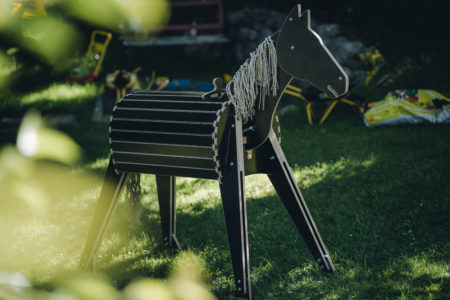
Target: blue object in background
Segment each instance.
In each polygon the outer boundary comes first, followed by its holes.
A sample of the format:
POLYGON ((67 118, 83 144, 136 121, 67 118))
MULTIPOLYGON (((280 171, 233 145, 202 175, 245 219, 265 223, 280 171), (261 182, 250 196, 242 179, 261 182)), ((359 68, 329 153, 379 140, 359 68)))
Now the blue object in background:
POLYGON ((206 82, 194 82, 188 79, 172 79, 167 86, 163 88, 163 90, 172 91, 210 91, 214 89, 214 87, 212 83, 206 82))

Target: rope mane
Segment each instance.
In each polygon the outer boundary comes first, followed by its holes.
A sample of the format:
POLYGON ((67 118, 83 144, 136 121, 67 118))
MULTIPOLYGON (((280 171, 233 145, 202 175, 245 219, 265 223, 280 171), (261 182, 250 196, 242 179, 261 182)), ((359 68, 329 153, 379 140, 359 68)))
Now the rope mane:
POLYGON ((244 120, 248 118, 252 118, 255 113, 255 102, 259 97, 258 110, 264 110, 265 104, 265 97, 268 95, 276 96, 278 91, 277 72, 277 58, 275 46, 271 38, 267 37, 257 48, 254 52, 250 53, 250 57, 240 67, 226 87, 226 92, 228 97, 234 105, 237 116, 244 120))

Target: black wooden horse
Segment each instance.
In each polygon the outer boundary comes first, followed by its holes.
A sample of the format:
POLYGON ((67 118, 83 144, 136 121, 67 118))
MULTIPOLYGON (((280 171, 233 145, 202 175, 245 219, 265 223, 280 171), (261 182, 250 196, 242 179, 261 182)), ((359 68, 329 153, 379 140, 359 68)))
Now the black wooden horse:
POLYGON ((334 268, 328 253, 300 191, 280 145, 279 123, 276 114, 276 108, 285 88, 294 77, 307 80, 333 98, 348 92, 348 77, 324 45, 321 39, 310 27, 310 12, 301 13, 299 4, 290 12, 281 29, 270 38, 276 46, 276 55, 278 63, 276 67, 278 87, 276 94, 266 95, 264 109, 256 107, 252 118, 242 120, 235 107, 216 81, 216 90, 202 96, 198 94, 178 92, 135 92, 120 100, 114 109, 110 125, 111 158, 92 225, 82 257, 82 265, 87 268, 94 265, 94 255, 100 244, 125 182, 130 175, 144 173, 156 174, 158 197, 164 242, 166 246, 179 248, 175 227, 175 176, 181 176, 219 180, 236 288, 237 298, 251 299, 250 273, 244 176, 259 173, 267 174, 314 257, 324 271, 334 272, 334 268))

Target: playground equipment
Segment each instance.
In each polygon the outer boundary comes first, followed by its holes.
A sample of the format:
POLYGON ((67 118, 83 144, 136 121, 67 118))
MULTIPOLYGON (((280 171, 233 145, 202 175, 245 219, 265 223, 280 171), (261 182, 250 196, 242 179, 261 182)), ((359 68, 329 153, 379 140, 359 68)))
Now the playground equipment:
POLYGON ((291 95, 300 99, 307 103, 306 108, 308 122, 311 126, 313 123, 313 111, 312 106, 319 102, 327 102, 331 101, 323 113, 319 121, 319 124, 323 124, 334 108, 337 103, 344 103, 356 108, 359 112, 363 113, 362 100, 352 100, 347 97, 342 97, 335 99, 331 99, 324 95, 321 99, 320 91, 314 91, 310 93, 306 92, 300 88, 291 84, 286 87, 285 94, 291 95))
POLYGON ((229 41, 222 33, 224 25, 223 6, 222 1, 218 0, 195 0, 187 1, 175 0, 169 2, 171 9, 171 18, 168 25, 162 28, 157 36, 148 36, 148 32, 155 28, 128 28, 123 35, 123 41, 125 46, 170 46, 215 43, 223 43, 229 41))
POLYGON ((370 84, 375 75, 379 72, 381 67, 385 64, 384 58, 379 51, 379 50, 373 47, 371 47, 366 49, 358 55, 361 61, 365 65, 366 73, 366 77, 364 83, 367 87, 370 84))
POLYGON ((201 92, 205 92, 210 91, 214 89, 214 85, 210 82, 202 82, 194 81, 189 79, 181 78, 183 79, 175 78, 171 79, 165 76, 160 76, 156 77, 156 72, 154 69, 152 72, 152 77, 146 89, 147 90, 154 90, 158 91, 162 90, 167 91, 182 91, 201 92))
MULTIPOLYGON (((291 95, 304 101, 307 103, 306 108, 308 123, 313 125, 313 105, 320 102, 330 102, 320 118, 319 124, 323 124, 334 108, 339 103, 344 103, 356 109, 361 113, 364 113, 363 101, 363 97, 360 96, 355 99, 349 95, 335 99, 331 99, 325 95, 320 95, 320 91, 315 89, 311 92, 305 91, 293 84, 289 84, 285 91, 286 94, 291 95)), ((364 65, 366 70, 366 76, 364 81, 364 85, 368 86, 374 77, 380 70, 380 69, 384 64, 384 59, 379 50, 373 47, 371 47, 358 54, 359 58, 364 65)))
POLYGON ((294 77, 308 80, 330 97, 337 97, 346 93, 348 89, 348 77, 310 26, 310 10, 302 14, 299 4, 291 11, 280 30, 266 39, 236 73, 224 92, 220 78, 214 80, 215 90, 205 94, 180 92, 146 91, 132 93, 121 99, 113 110, 110 126, 110 139, 111 155, 100 197, 82 257, 81 265, 85 268, 95 267, 95 256, 124 186, 131 175, 143 173, 156 174, 157 188, 164 244, 168 247, 180 248, 176 235, 175 184, 176 176, 219 180, 237 295, 241 299, 251 299, 250 271, 245 190, 245 176, 258 173, 267 174, 312 254, 323 271, 334 272, 334 266, 296 182, 280 144, 280 126, 276 114, 276 108, 286 87, 294 77))
POLYGON ((100 30, 94 30, 91 35, 90 43, 81 66, 78 67, 72 70, 70 74, 64 80, 68 82, 74 83, 78 81, 89 82, 93 82, 99 75, 101 68, 107 49, 112 37, 112 34, 108 32, 100 30))
POLYGON ((133 71, 129 72, 125 70, 117 70, 113 73, 107 74, 106 79, 106 86, 112 89, 116 89, 116 103, 121 99, 119 98, 125 97, 128 89, 131 89, 131 91, 135 91, 142 90, 139 82, 137 73, 142 69, 138 67, 133 70, 133 71))
POLYGON ((111 97, 107 97, 100 95, 98 97, 93 111, 92 120, 96 122, 105 122, 105 118, 109 116, 111 113, 113 106, 119 101, 121 97, 125 97, 127 91, 131 91, 142 90, 139 82, 137 73, 141 70, 139 66, 132 71, 121 70, 117 70, 112 73, 106 75, 106 86, 111 89, 115 90, 116 94, 115 100, 111 97))
POLYGON ((20 14, 22 19, 29 19, 38 16, 46 16, 47 14, 44 3, 44 0, 21 0, 19 1, 14 1, 12 2, 13 8, 12 12, 14 13, 12 14, 20 14))
POLYGON ((155 84, 155 88, 154 90, 158 91, 163 89, 170 83, 170 79, 168 77, 164 76, 160 76, 156 77, 156 71, 154 70, 152 70, 152 77, 147 87, 146 86, 146 90, 152 90, 152 89, 155 84))

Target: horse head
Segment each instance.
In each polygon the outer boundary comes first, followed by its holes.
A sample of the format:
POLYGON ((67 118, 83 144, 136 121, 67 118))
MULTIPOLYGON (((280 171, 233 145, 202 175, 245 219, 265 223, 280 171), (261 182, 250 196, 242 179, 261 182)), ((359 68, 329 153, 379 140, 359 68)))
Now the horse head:
POLYGON ((290 13, 286 19, 279 33, 276 47, 278 64, 282 70, 295 77, 309 82, 318 88, 331 98, 335 98, 347 93, 349 82, 347 75, 324 44, 319 35, 310 26, 311 19, 310 14, 310 10, 306 10, 302 15, 301 10, 301 6, 297 5, 290 13))

